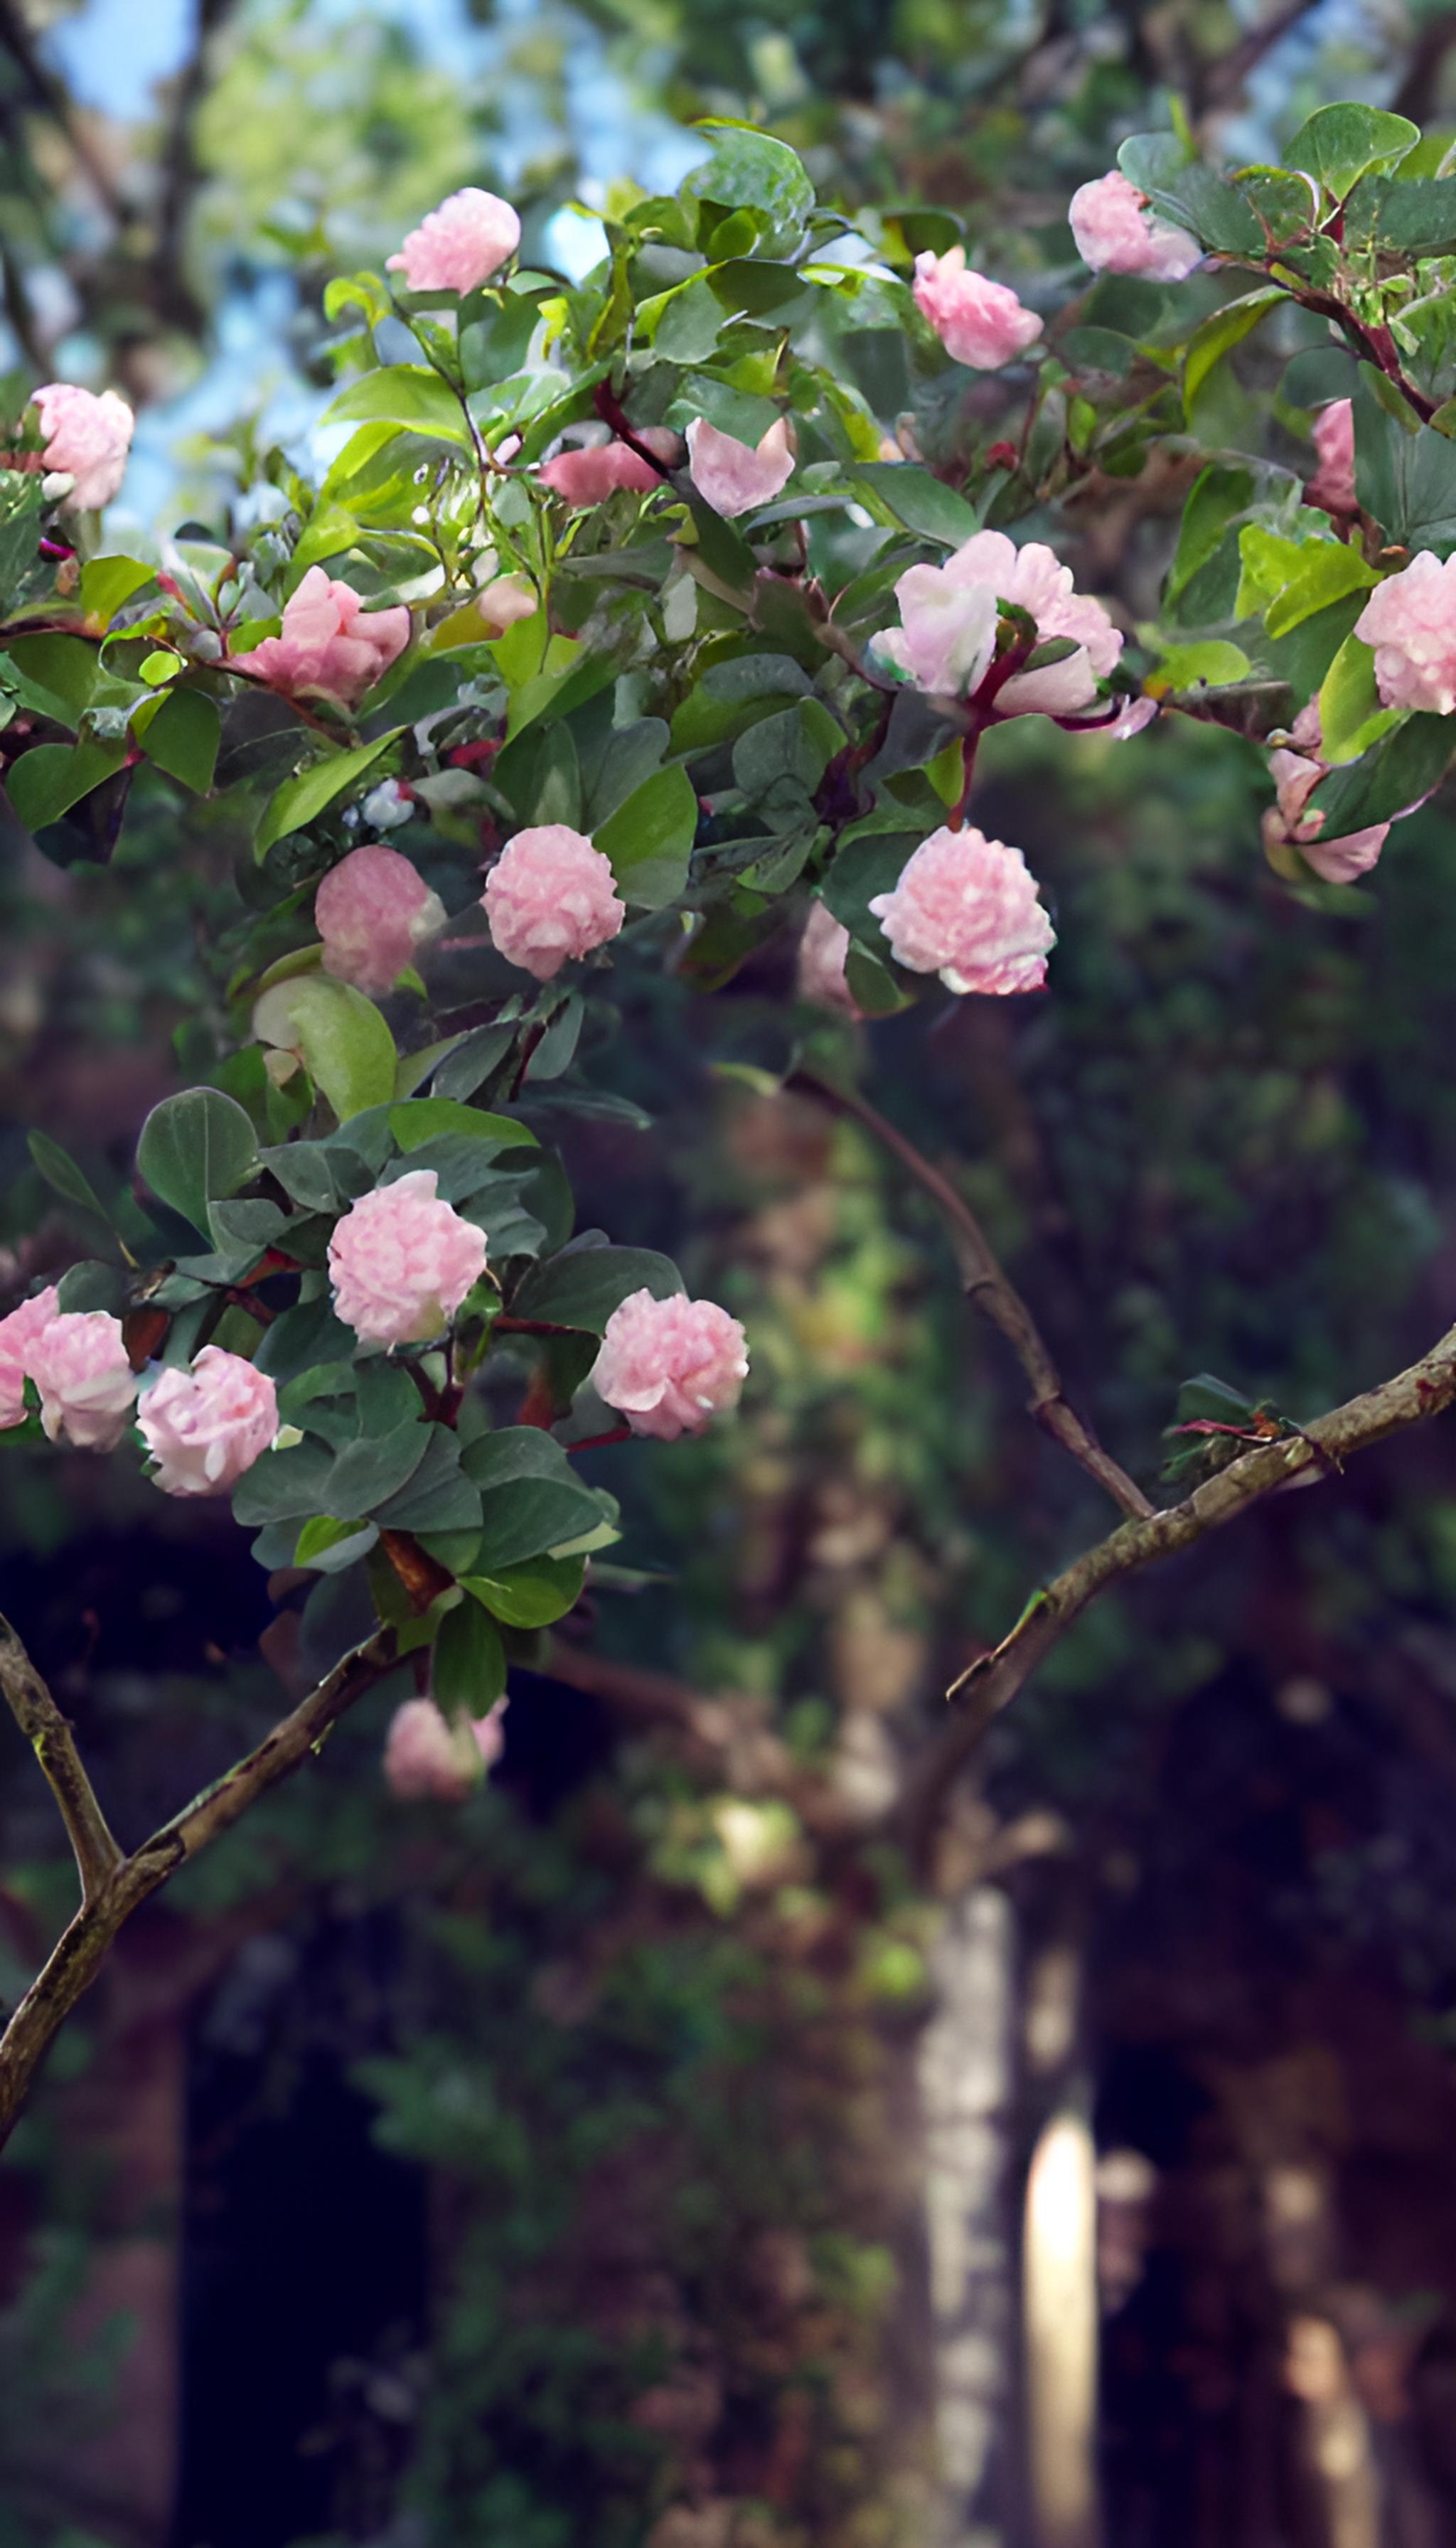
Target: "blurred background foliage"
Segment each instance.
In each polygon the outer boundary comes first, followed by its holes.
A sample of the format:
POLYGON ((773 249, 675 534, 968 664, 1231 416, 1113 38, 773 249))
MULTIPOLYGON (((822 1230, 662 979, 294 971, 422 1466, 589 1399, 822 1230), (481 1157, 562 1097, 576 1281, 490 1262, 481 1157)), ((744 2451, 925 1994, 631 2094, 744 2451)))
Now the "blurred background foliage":
MULTIPOLYGON (((625 1573, 568 1625, 556 1674, 515 1686, 502 1768, 460 1811, 391 1801, 371 1704, 139 1928, 58 2055, 0 2188, 2 2548, 771 2548, 1030 2540, 1006 2382, 978 2494, 947 2514, 937 2493, 914 2061, 944 1906, 992 1881, 1011 1896, 1025 1986, 1046 1941, 1072 1944, 1101 2137, 1184 2186, 1109 2319, 1103 2460, 1110 2548, 1333 2540, 1294 2489, 1256 2528, 1239 2420, 1249 2394, 1303 2398, 1276 2358, 1293 2294, 1390 2375, 1373 2425, 1444 2529, 1338 2533, 1373 2545, 1456 2536, 1448 2414, 1456 2336, 1456 2208, 1448 2179, 1456 2011, 1456 1495, 1443 1438, 1409 1438, 1319 1493, 1288 1496, 1086 1620, 987 1743, 924 1879, 839 1844, 835 1795, 890 1794, 950 1677, 1102 1518, 1021 1410, 1018 1377, 966 1316, 940 1225, 864 1132, 760 1082, 793 951, 772 946, 708 1008, 674 980, 631 989, 611 1076, 652 1121, 578 1124, 569 1135, 584 1223, 666 1248, 750 1326, 756 1371, 741 1422, 701 1442, 595 1455, 626 1514, 625 1573), (683 1691, 746 1693, 800 1773, 802 1812, 763 1798, 752 1753, 661 1719, 652 1673, 683 1691), (1252 2223, 1276 2162, 1325 2186, 1321 2248, 1299 2277, 1252 2223)), ((1070 264, 1066 197, 1179 98, 1212 150, 1260 157, 1323 99, 1354 94, 1456 126, 1456 16, 1414 6, 859 0, 349 7, 340 0, 0 0, 0 256, 9 371, 119 383, 143 409, 128 537, 214 510, 255 445, 304 452, 325 390, 323 279, 381 258, 412 216, 463 181, 520 202, 530 255, 580 269, 611 181, 677 182, 704 112, 766 121, 845 199, 953 205, 989 268, 1049 289, 1070 264)), ((1024 849, 1054 905, 1061 946, 1045 1002, 957 1002, 859 1031, 875 1101, 964 1187, 1117 1456, 1151 1486, 1180 1380, 1205 1367, 1303 1417, 1382 1376, 1456 1316, 1455 929, 1442 806, 1400 825, 1372 891, 1301 901, 1262 864, 1257 753, 1187 718, 1131 747, 1064 738, 1030 718, 989 739, 976 818, 1024 849)), ((159 1818, 270 1719, 295 1633, 224 1513, 159 1503, 115 1465, 13 1454, 0 1471, 0 1597, 82 1726, 123 1836, 159 1818)), ((48 866, 12 827, 0 843, 0 1229, 12 1288, 84 1253, 86 1229, 34 1185, 27 1125, 125 1173, 142 1112, 176 1080, 178 1033, 210 996, 197 945, 233 907, 227 806, 202 810, 185 869, 141 807, 113 865, 48 866)), ((12 1998, 68 1897, 47 1799, 12 1745, 1 1768, 0 1991, 12 1998)), ((1145 613, 1177 515, 1152 470, 1085 505, 1086 584, 1145 613)), ((1034 2095, 1006 2125, 1012 2179, 1037 2122, 1034 2095)))

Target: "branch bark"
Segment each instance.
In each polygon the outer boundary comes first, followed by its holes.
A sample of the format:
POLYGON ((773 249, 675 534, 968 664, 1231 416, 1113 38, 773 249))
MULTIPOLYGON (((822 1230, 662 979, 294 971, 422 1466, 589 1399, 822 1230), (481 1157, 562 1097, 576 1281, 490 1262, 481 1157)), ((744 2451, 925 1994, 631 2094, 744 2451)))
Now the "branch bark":
POLYGON ((8 1621, 0 1616, 0 1690, 28 1741, 54 1795, 73 1850, 81 1885, 83 1906, 100 1897, 123 1861, 123 1852, 111 1832, 80 1758, 70 1726, 8 1621))
POLYGON ((0 1686, 38 1754, 60 1804, 82 1874, 82 1904, 0 2035, 0 2148, 9 2138, 43 2057, 63 2021, 98 1973, 115 1939, 130 1917, 178 1870, 228 1828, 261 1794, 296 1769, 353 1703, 391 1668, 396 1658, 394 1631, 384 1629, 345 1657, 256 1748, 126 1858, 105 1825, 66 1722, 7 1625, 0 1643, 0 1686))
POLYGON ((33 104, 54 121, 105 212, 118 224, 125 220, 127 210, 110 172, 95 149, 65 86, 46 64, 17 0, 0 0, 0 46, 10 54, 33 104))
POLYGON ((934 1831, 945 1795, 996 1715, 1011 1701, 1083 1611, 1110 1584, 1197 1543, 1269 1495, 1313 1469, 1326 1475, 1354 1453, 1440 1412, 1456 1402, 1456 1331, 1454 1325, 1421 1360, 1308 1425, 1302 1433, 1246 1452, 1175 1505, 1129 1520, 1038 1592, 1009 1635, 961 1674, 947 1696, 963 1698, 960 1712, 915 1765, 891 1816, 895 1829, 918 1857, 934 1831))
POLYGON ((1092 1431, 1066 1400, 1056 1366, 1031 1313, 1005 1273, 969 1205, 946 1176, 884 1116, 857 1092, 842 1088, 802 1064, 789 1074, 784 1085, 799 1088, 858 1122, 902 1164, 936 1204, 948 1228, 967 1299, 988 1318, 1012 1347, 1032 1388, 1028 1410, 1045 1432, 1057 1441, 1128 1516, 1146 1520, 1155 1509, 1138 1485, 1100 1445, 1092 1431))

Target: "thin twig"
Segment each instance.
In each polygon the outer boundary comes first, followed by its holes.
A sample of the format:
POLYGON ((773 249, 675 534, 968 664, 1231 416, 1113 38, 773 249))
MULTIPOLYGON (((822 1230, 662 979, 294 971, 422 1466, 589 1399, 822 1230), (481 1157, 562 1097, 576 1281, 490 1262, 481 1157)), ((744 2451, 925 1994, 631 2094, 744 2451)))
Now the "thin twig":
POLYGON ((1035 1596, 1007 1638, 958 1677, 948 1695, 962 1702, 939 1741, 915 1765, 890 1819, 913 1848, 923 1848, 950 1785, 995 1716, 1017 1695, 1033 1672, 1094 1598, 1112 1583, 1194 1544, 1311 1468, 1328 1476, 1350 1455, 1446 1410, 1456 1401, 1456 1327, 1450 1328, 1423 1359, 1317 1420, 1296 1435, 1250 1450, 1174 1505, 1127 1522, 1076 1560, 1035 1596))
POLYGON ((80 1758, 70 1726, 9 1622, 0 1616, 0 1687, 16 1721, 34 1749, 39 1764, 56 1799, 76 1860, 84 1905, 95 1901, 123 1862, 123 1852, 111 1832, 80 1758))
MULTIPOLYGON (((45 1965, 18 2005, 0 2037, 0 2147, 12 2132, 40 2062, 60 2025, 99 1971, 119 1931, 145 1900, 236 1820, 262 1793, 296 1769, 351 1705, 395 1663, 395 1633, 387 1627, 345 1657, 256 1748, 125 1859, 106 1830, 63 1719, 54 1713, 65 1746, 57 1750, 56 1728, 46 1721, 42 1729, 52 1754, 41 1762, 57 1792, 81 1864, 81 1850, 69 1805, 56 1781, 52 1762, 62 1759, 97 1818, 87 1829, 88 1854, 96 1843, 98 1826, 114 1856, 104 1875, 97 1861, 89 1893, 83 1862, 83 1902, 45 1965)), ((24 1725, 21 1707, 35 1708, 37 1691, 54 1708, 13 1633, 7 1630, 0 1666, 6 1695, 24 1725)))
POLYGON ((1007 1277, 973 1212, 957 1190, 891 1122, 859 1093, 841 1087, 801 1064, 785 1080, 855 1120, 897 1159, 933 1199, 948 1226, 966 1297, 994 1323, 1015 1352, 1032 1389, 1028 1410, 1044 1430, 1063 1447, 1129 1516, 1145 1520, 1155 1508, 1067 1402, 1056 1366, 1028 1307, 1007 1277))

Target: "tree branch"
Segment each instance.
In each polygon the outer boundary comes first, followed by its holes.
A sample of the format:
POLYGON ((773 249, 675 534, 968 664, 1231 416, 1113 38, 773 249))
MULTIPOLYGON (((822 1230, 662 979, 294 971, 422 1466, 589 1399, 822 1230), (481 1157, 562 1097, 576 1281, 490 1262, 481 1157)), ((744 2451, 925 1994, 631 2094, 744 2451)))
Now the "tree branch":
POLYGON ((0 46, 11 55, 33 103, 56 124, 105 212, 117 223, 124 221, 127 210, 109 171, 95 149, 76 113, 64 84, 48 67, 16 0, 0 0, 0 46))
POLYGON ((352 1704, 391 1668, 396 1658, 394 1630, 384 1629, 345 1657, 254 1750, 125 1859, 104 1826, 65 1723, 9 1628, 0 1658, 4 1692, 28 1733, 31 1728, 21 1708, 51 1710, 36 1718, 54 1757, 64 1758, 97 1821, 87 1831, 88 1851, 100 1830, 113 1855, 104 1875, 97 1860, 89 1892, 80 1842, 50 1761, 42 1753, 42 1763, 61 1801, 83 1875, 83 1903, 0 2035, 0 2148, 13 2129, 39 2065, 57 2030, 98 1972, 120 1929, 150 1895, 227 1829, 266 1790, 295 1770, 352 1704), (57 1727, 65 1750, 55 1753, 57 1727))
POLYGON ((123 1862, 123 1854, 109 1828, 77 1750, 72 1730, 8 1621, 0 1616, 0 1688, 22 1732, 31 1744, 58 1805, 72 1847, 81 1883, 83 1906, 97 1899, 123 1862))
POLYGON ((788 1075, 785 1086, 798 1087, 858 1122, 893 1154, 935 1202, 949 1229, 966 1297, 988 1318, 1011 1345, 1032 1388, 1029 1410, 1041 1427, 1063 1447, 1129 1516, 1145 1520, 1155 1510, 1139 1488, 1102 1447, 1065 1398, 1057 1369, 1027 1305, 1011 1284, 971 1209, 956 1189, 892 1123, 857 1092, 842 1088, 801 1064, 788 1075))
POLYGON ((161 315, 184 328, 197 329, 204 315, 186 275, 186 232, 189 211, 201 179, 195 143, 196 121, 208 88, 210 46, 234 8, 236 0, 196 0, 193 34, 188 56, 176 75, 167 133, 160 156, 161 183, 156 216, 156 241, 152 263, 156 302, 161 315))
POLYGON ((1456 1401, 1456 1327, 1451 1327, 1423 1359, 1313 1422, 1300 1434, 1249 1450, 1175 1505, 1127 1522, 1075 1561, 1034 1597, 1007 1638, 961 1674, 947 1696, 964 1695, 960 1712, 913 1769, 890 1819, 917 1855, 933 1833, 943 1798, 993 1718, 1014 1698, 1046 1656, 1107 1585, 1192 1545, 1312 1468, 1326 1474, 1352 1454, 1444 1410, 1456 1401))

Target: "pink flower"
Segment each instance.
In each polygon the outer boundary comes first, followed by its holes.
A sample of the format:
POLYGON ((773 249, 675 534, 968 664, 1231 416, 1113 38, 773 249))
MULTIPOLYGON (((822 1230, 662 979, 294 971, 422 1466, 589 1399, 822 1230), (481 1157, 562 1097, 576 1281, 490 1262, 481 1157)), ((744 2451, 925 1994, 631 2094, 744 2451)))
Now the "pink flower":
POLYGON ((24 1386, 29 1366, 28 1358, 32 1344, 58 1311, 58 1294, 55 1286, 48 1286, 0 1320, 0 1430, 19 1424, 25 1419, 24 1386))
POLYGON ((273 1442, 280 1426, 274 1381, 243 1357, 210 1344, 198 1353, 189 1370, 167 1366, 140 1399, 136 1421, 155 1463, 154 1483, 168 1495, 191 1497, 226 1494, 273 1442))
POLYGON ((676 1295, 660 1301, 644 1288, 626 1298, 608 1320, 591 1380, 604 1403, 625 1414, 633 1432, 668 1441, 702 1430, 709 1414, 735 1409, 749 1367, 743 1326, 720 1306, 676 1295))
POLYGON ((858 1019, 863 1015, 851 992, 846 978, 846 961, 850 945, 849 931, 818 898, 811 905, 799 947, 797 972, 797 995, 801 1000, 821 1008, 838 1011, 858 1019))
POLYGON ((1305 488, 1306 502, 1337 516, 1353 513, 1357 508, 1353 416, 1351 400, 1341 399, 1326 406, 1315 419, 1313 435, 1319 466, 1305 488))
POLYGON ((328 1245, 328 1262, 338 1316, 364 1339, 389 1346, 432 1339, 444 1330, 485 1268, 487 1235, 438 1197, 435 1170, 412 1170, 359 1198, 336 1225, 328 1245))
POLYGON ((519 246, 520 223, 515 211, 501 199, 480 188, 468 187, 449 195, 406 239, 402 249, 387 260, 388 271, 403 270, 410 291, 453 290, 464 295, 484 284, 519 246))
POLYGON ((27 1346, 28 1370, 41 1396, 43 1428, 52 1442, 62 1438, 75 1447, 109 1451, 120 1441, 131 1420, 138 1383, 128 1359, 121 1321, 108 1313, 57 1313, 27 1346))
POLYGON ((513 574, 494 577, 481 591, 478 600, 478 609, 492 635, 500 635, 519 620, 533 616, 539 606, 539 598, 535 589, 524 576, 513 574))
POLYGON ((352 851, 320 880, 316 893, 315 918, 323 945, 322 969, 370 994, 386 993, 412 962, 419 944, 444 924, 445 912, 438 896, 426 885, 409 859, 384 845, 373 844, 352 851))
POLYGON ((958 993, 1012 994, 1039 989, 1046 980, 1046 956, 1056 940, 1021 852, 972 828, 956 831, 943 827, 915 851, 893 890, 870 901, 899 963, 919 972, 937 972, 948 988, 958 993))
POLYGON ((1110 722, 1098 725, 1095 730, 1119 741, 1133 739, 1154 721, 1159 713, 1160 702, 1156 697, 1143 694, 1125 696, 1120 712, 1110 722))
POLYGON ((403 605, 366 613, 360 597, 345 582, 331 580, 320 566, 312 567, 283 608, 281 633, 229 658, 233 667, 246 667, 271 685, 289 695, 323 694, 351 707, 374 686, 410 641, 410 611, 403 605))
POLYGON ((1456 706, 1456 555, 1440 563, 1430 551, 1421 551, 1402 570, 1374 589, 1355 626, 1355 634, 1374 648, 1377 689, 1384 706, 1401 710, 1425 710, 1448 716, 1456 706))
POLYGON ((1043 669, 1014 675, 995 687, 993 702, 998 716, 1033 712, 1074 716, 1097 699, 1097 680, 1112 673, 1124 641, 1101 602, 1073 592, 1071 572, 1041 542, 1019 548, 1002 532, 974 533, 942 567, 916 565, 894 587, 903 624, 874 638, 875 651, 925 690, 944 695, 975 693, 993 664, 1001 606, 1016 604, 1034 620, 1039 645, 1059 638, 1073 640, 1073 651, 1043 669))
MULTIPOLYGON (((595 445, 565 450, 538 471, 539 483, 552 489, 578 509, 595 505, 620 489, 647 494, 665 484, 662 473, 623 440, 613 439, 595 445)), ((636 439, 668 463, 678 448, 677 435, 649 427, 638 434, 636 439)))
POLYGON ((107 391, 98 396, 76 386, 56 382, 39 389, 33 396, 46 439, 44 454, 46 471, 70 476, 75 482, 65 501, 79 509, 100 509, 116 496, 124 477, 135 426, 134 410, 117 394, 107 391))
POLYGON ((686 434, 689 473, 695 490, 718 514, 731 519, 769 502, 778 495, 792 474, 794 462, 786 417, 779 416, 754 448, 698 417, 689 422, 686 434))
POLYGON ((1322 738, 1318 700, 1312 700, 1296 719, 1290 738, 1295 749, 1277 749, 1270 755, 1270 773, 1276 784, 1277 804, 1263 812, 1261 828, 1267 853, 1286 845, 1295 846, 1308 865, 1328 882, 1347 883, 1371 869, 1378 861, 1391 824, 1387 822, 1330 840, 1320 838, 1325 818, 1320 810, 1306 811, 1308 800, 1330 767, 1320 757, 1322 738))
POLYGON ((1081 186, 1071 200, 1068 217, 1076 246, 1085 263, 1095 271, 1141 276, 1154 281, 1180 282, 1202 262, 1204 253, 1196 237, 1148 210, 1148 199, 1119 170, 1081 186))
POLYGON ((624 923, 626 908, 616 894, 610 863, 588 837, 561 823, 528 828, 514 835, 488 875, 482 899, 493 943, 506 959, 544 981, 553 977, 567 961, 579 959, 616 936, 624 923))
POLYGON ((388 1731, 384 1764, 386 1779, 395 1796, 404 1801, 434 1800, 461 1803, 478 1785, 502 1751, 504 1699, 499 1700, 482 1720, 447 1719, 432 1698, 416 1698, 398 1707, 388 1731))
POLYGON ((1025 309, 1014 292, 967 267, 964 248, 957 244, 941 256, 927 250, 915 257, 914 299, 954 361, 970 368, 993 371, 1020 357, 1043 332, 1044 319, 1025 309))

